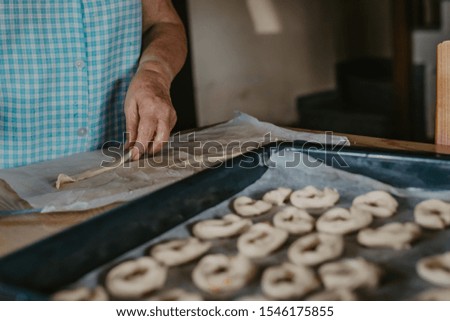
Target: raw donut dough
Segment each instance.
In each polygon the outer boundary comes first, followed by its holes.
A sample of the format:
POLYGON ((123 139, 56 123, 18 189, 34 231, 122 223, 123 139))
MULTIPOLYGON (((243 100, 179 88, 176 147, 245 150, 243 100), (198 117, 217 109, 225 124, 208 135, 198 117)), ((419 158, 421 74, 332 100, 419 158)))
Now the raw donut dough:
POLYGON ((131 158, 131 150, 123 155, 119 161, 115 163, 110 166, 97 169, 92 169, 76 175, 70 176, 63 174, 59 174, 55 183, 56 189, 60 189, 66 184, 80 181, 97 176, 103 173, 113 170, 122 165, 126 162, 131 158))
POLYGON ((192 238, 174 240, 158 244, 153 247, 150 252, 151 256, 160 262, 167 266, 171 267, 183 264, 191 261, 199 257, 209 250, 211 246, 211 242, 200 242, 197 238, 192 238))
POLYGON ((342 236, 322 233, 313 233, 302 237, 297 240, 289 247, 287 255, 290 261, 297 265, 314 266, 336 258, 340 256, 344 249, 344 241, 342 236))
POLYGON ((450 204, 439 200, 431 199, 432 200, 427 200, 420 203, 415 207, 414 213, 415 221, 420 225, 425 228, 432 229, 444 229, 450 225, 450 204))
POLYGON ((195 285, 200 289, 211 294, 228 294, 237 291, 246 285, 253 276, 255 272, 255 268, 251 261, 242 255, 234 256, 227 256, 223 254, 214 254, 212 255, 208 255, 201 259, 192 272, 192 278, 195 285))
POLYGON ((425 301, 450 301, 450 288, 448 289, 434 289, 428 290, 418 295, 416 299, 418 300, 425 301))
POLYGON ((237 243, 237 247, 240 253, 250 258, 259 258, 264 257, 276 250, 284 244, 288 237, 288 232, 265 223, 259 223, 254 225, 246 232, 239 237, 237 243))
POLYGON ((330 210, 325 213, 317 220, 316 225, 316 229, 321 232, 333 234, 339 234, 341 235, 348 234, 366 227, 372 223, 373 219, 372 215, 365 211, 357 209, 353 207, 349 210, 342 208, 334 208, 330 210))
POLYGON ((320 214, 337 203, 339 199, 339 193, 334 189, 327 187, 322 191, 312 186, 308 186, 300 190, 294 191, 290 196, 290 200, 291 204, 300 209, 304 209, 311 214, 320 214))
POLYGON ((274 215, 273 219, 273 223, 275 227, 286 230, 291 234, 297 235, 306 233, 310 232, 314 229, 315 225, 315 219, 305 211, 294 207, 290 206, 283 209, 279 212, 274 215))
POLYGON ((277 206, 283 205, 286 200, 289 196, 291 194, 292 190, 288 188, 280 187, 281 188, 267 192, 263 197, 263 201, 275 205, 279 205, 277 206))
POLYGON ((240 297, 235 300, 237 301, 268 301, 269 299, 262 295, 248 295, 246 296, 240 297))
POLYGON ((151 301, 202 301, 203 299, 201 295, 197 293, 190 292, 184 291, 186 290, 176 288, 176 289, 167 290, 149 298, 148 300, 151 301))
POLYGON ((264 201, 258 200, 254 200, 246 196, 242 196, 235 199, 233 203, 233 206, 236 213, 244 217, 258 216, 267 212, 272 208, 272 204, 264 201))
POLYGON ((366 194, 356 197, 353 201, 352 206, 368 212, 374 216, 384 218, 392 216, 396 211, 398 206, 398 202, 388 193, 384 191, 373 191, 366 194))
POLYGON ((244 219, 234 214, 227 214, 221 219, 214 219, 201 221, 195 224, 192 231, 194 235, 202 239, 214 239, 230 237, 240 234, 248 229, 252 225, 252 221, 249 219, 244 219))
POLYGON ((56 293, 52 296, 52 299, 58 301, 108 301, 108 296, 103 287, 97 286, 96 288, 92 289, 87 288, 83 287, 74 289, 63 290, 56 293))
POLYGON ((352 259, 344 259, 340 261, 328 263, 323 265, 319 268, 319 273, 325 288, 333 290, 340 289, 345 289, 352 290, 360 288, 373 288, 377 287, 381 273, 381 270, 375 265, 362 258, 354 258, 352 259))
POLYGON ((334 290, 327 290, 313 295, 308 297, 306 301, 354 301, 358 300, 357 296, 352 292, 346 289, 338 289, 334 290))
POLYGON ((365 246, 375 248, 381 247, 382 248, 391 248, 397 250, 401 250, 410 248, 410 243, 418 238, 421 233, 421 229, 417 224, 409 222, 405 223, 393 222, 395 223, 390 223, 375 229, 367 228, 360 231, 357 236, 357 239, 359 243, 365 246))
POLYGON ((125 299, 138 299, 150 292, 162 288, 166 280, 167 274, 166 268, 162 266, 155 260, 149 257, 142 257, 135 260, 124 262, 110 270, 107 275, 105 281, 108 292, 115 297, 125 299))
POLYGON ((420 277, 429 282, 439 286, 450 287, 450 252, 444 253, 444 254, 432 256, 424 258, 418 261, 416 265, 416 270, 420 277))
POLYGON ((283 263, 282 265, 270 267, 264 271, 262 276, 261 287, 264 294, 273 299, 283 300, 299 298, 321 286, 312 269, 303 266, 299 266, 289 263, 283 263))

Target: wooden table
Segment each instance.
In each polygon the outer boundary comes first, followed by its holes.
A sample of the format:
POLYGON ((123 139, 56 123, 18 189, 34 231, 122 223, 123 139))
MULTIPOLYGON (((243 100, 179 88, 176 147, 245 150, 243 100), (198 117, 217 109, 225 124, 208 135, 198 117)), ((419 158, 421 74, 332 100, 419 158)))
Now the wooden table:
MULTIPOLYGON (((81 212, 72 212, 41 214, 30 214, 17 216, 13 216, 0 218, 0 256, 9 253, 60 231, 74 225, 100 214, 117 206, 118 204, 81 212)), ((450 148, 445 148, 430 144, 400 141, 343 134, 350 140, 352 146, 390 149, 412 151, 419 151, 434 152, 450 154, 450 148)))

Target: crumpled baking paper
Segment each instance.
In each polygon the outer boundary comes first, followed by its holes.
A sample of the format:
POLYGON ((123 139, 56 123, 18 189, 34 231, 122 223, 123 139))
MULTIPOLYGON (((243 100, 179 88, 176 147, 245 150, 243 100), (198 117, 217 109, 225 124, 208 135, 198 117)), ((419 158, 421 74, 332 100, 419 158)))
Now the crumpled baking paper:
POLYGON ((23 201, 27 202, 36 212, 49 212, 80 211, 132 200, 187 177, 219 161, 225 160, 266 143, 283 140, 287 141, 298 140, 332 144, 350 144, 346 137, 300 132, 281 128, 269 123, 259 121, 249 115, 238 113, 235 118, 225 123, 195 132, 172 136, 170 142, 158 155, 127 164, 95 177, 66 185, 58 191, 54 186, 59 174, 76 175, 85 171, 97 168, 111 164, 113 160, 112 156, 119 156, 119 151, 114 149, 76 154, 69 157, 12 169, 0 170, 0 178, 22 198, 17 206, 8 204, 9 208, 0 208, 0 214, 23 214, 23 201))

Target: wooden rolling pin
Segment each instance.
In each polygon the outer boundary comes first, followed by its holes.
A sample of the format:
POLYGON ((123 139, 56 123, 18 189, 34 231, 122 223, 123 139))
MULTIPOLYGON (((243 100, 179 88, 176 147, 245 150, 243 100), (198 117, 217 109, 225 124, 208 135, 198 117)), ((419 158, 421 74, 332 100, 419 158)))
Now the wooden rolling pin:
POLYGON ((438 45, 437 52, 437 84, 436 82, 437 92, 436 117, 435 142, 438 145, 450 146, 450 41, 446 41, 438 45))

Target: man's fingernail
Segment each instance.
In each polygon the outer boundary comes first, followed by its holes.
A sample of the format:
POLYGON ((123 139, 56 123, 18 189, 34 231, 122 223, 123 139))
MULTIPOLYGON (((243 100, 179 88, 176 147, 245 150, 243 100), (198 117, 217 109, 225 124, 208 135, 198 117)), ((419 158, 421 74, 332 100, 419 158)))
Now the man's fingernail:
POLYGON ((139 159, 139 151, 137 147, 133 147, 131 151, 132 154, 131 155, 132 159, 135 160, 139 159))

